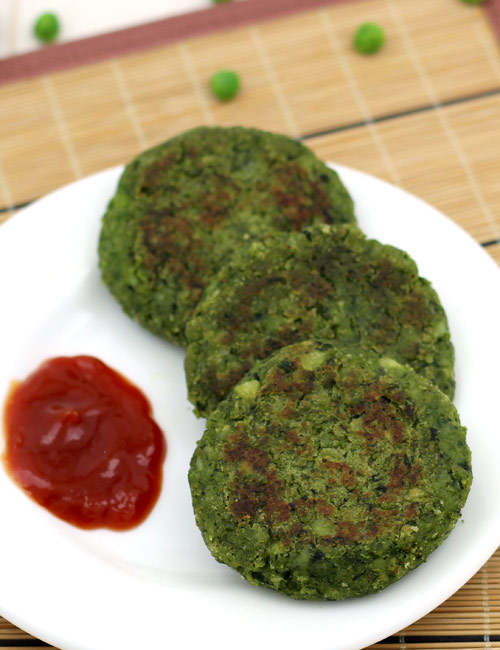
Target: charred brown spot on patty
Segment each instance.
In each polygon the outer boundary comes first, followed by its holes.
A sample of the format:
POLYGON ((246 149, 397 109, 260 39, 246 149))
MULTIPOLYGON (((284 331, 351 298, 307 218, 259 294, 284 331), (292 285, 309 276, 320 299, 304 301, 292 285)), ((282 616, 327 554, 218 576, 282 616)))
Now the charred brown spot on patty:
POLYGON ((268 358, 258 362, 208 418, 207 429, 192 459, 190 478, 195 513, 206 542, 216 559, 236 568, 248 581, 272 588, 296 598, 337 599, 364 595, 384 588, 421 563, 450 532, 458 519, 470 485, 470 460, 463 429, 454 408, 442 392, 406 366, 383 355, 321 341, 308 340, 280 349, 268 358))

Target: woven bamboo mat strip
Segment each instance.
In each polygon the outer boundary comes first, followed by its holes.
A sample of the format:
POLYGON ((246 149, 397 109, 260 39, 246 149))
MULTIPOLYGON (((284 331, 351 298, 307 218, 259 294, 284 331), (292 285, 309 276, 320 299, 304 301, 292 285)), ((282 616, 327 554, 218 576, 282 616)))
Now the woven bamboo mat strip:
MULTIPOLYGON (((500 265, 500 56, 498 45, 484 10, 453 0, 360 0, 324 6, 154 48, 0 86, 0 224, 23 205, 64 184, 110 166, 124 163, 141 150, 198 124, 240 124, 283 132, 304 140, 321 158, 366 171, 409 190, 443 211, 478 240, 500 265), (387 46, 374 57, 361 57, 350 48, 351 33, 363 19, 383 23, 387 33, 387 46), (222 105, 212 98, 207 87, 211 72, 229 65, 238 71, 244 84, 238 99, 222 105)), ((434 611, 399 634, 371 647, 378 650, 414 649, 500 648, 500 550, 463 588, 434 611)), ((0 618, 0 648, 42 646, 41 642, 0 618)))
POLYGON ((0 212, 0 225, 12 216, 16 212, 12 210, 5 210, 7 211, 0 212))
POLYGON ((356 128, 343 130, 308 140, 307 144, 322 158, 357 168, 361 160, 363 170, 401 186, 437 207, 452 218, 480 242, 498 240, 500 233, 500 188, 495 180, 500 170, 500 160, 497 155, 498 141, 490 136, 497 128, 500 105, 500 95, 470 101, 466 103, 404 115, 356 128))
MULTIPOLYGON (((27 202, 65 183, 111 165, 123 163, 140 150, 196 124, 242 124, 283 131, 297 137, 363 124, 382 158, 375 170, 398 182, 398 176, 383 149, 401 147, 394 155, 406 155, 406 165, 419 174, 412 151, 417 146, 423 156, 431 152, 434 165, 454 172, 451 178, 432 175, 433 188, 452 195, 464 166, 457 159, 456 143, 450 141, 451 128, 441 116, 450 110, 472 146, 480 147, 481 133, 491 149, 494 143, 485 129, 478 133, 475 124, 467 124, 468 106, 445 104, 476 96, 486 101, 484 112, 495 111, 500 91, 500 59, 494 36, 483 11, 454 0, 422 0, 417 9, 411 0, 364 0, 363 14, 384 24, 388 34, 387 47, 375 58, 358 56, 350 47, 351 32, 359 22, 359 3, 347 3, 200 38, 122 58, 0 87, 0 208, 27 202), (243 91, 237 102, 221 104, 211 98, 207 85, 209 74, 230 63, 243 78, 243 91), (390 118, 431 108, 431 116, 408 115, 409 122, 390 118), (442 139, 446 146, 438 154, 446 160, 434 159, 442 139)), ((409 189, 419 192, 418 178, 409 178, 409 189)), ((363 158, 356 158, 354 166, 366 168, 363 158)), ((351 132, 343 136, 352 142, 351 132)))
POLYGON ((23 640, 28 639, 32 639, 33 637, 14 626, 1 616, 0 619, 0 640, 8 639, 6 640, 21 639, 23 640))
POLYGON ((498 650, 499 646, 498 641, 492 640, 489 637, 481 635, 477 637, 470 635, 464 635, 459 637, 456 635, 444 636, 440 633, 437 635, 430 635, 421 639, 417 637, 410 637, 402 635, 397 637, 392 637, 386 642, 378 643, 364 650, 422 650, 426 649, 435 650, 457 650, 463 648, 481 648, 498 650))

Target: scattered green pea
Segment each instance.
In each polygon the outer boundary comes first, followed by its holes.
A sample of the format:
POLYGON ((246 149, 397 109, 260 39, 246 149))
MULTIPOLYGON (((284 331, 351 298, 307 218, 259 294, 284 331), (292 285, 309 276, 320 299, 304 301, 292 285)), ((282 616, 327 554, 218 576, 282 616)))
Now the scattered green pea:
POLYGON ((232 70, 220 70, 212 75, 210 79, 210 86, 213 93, 219 100, 226 101, 235 97, 239 91, 240 87, 240 80, 238 75, 232 70))
POLYGON ((359 52, 363 54, 372 54, 380 50, 385 41, 385 34, 382 28, 378 24, 367 22, 358 27, 353 36, 353 47, 359 52))
POLYGON ((60 28, 59 21, 57 17, 54 13, 48 12, 39 16, 35 22, 33 28, 33 32, 37 39, 45 43, 50 43, 54 41, 59 34, 60 28))
POLYGON ((478 5, 483 3, 485 1, 483 0, 462 0, 462 2, 464 2, 466 4, 478 5))

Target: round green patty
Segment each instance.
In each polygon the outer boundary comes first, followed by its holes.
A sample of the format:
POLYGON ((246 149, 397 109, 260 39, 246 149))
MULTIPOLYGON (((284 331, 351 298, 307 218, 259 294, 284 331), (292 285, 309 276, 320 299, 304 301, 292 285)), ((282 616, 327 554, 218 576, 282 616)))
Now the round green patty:
POLYGON ((416 265, 408 255, 400 250, 369 239, 354 225, 333 226, 320 225, 295 233, 274 233, 235 255, 211 282, 186 329, 188 344, 185 366, 190 401, 199 415, 208 414, 257 360, 288 344, 309 338, 332 340, 345 344, 359 344, 383 353, 409 365, 432 381, 451 398, 454 392, 454 354, 445 313, 435 292, 428 281, 419 277, 416 265))
POLYGON ((265 236, 267 230, 297 230, 313 222, 340 223, 354 221, 352 200, 336 174, 323 163, 305 146, 285 136, 242 127, 200 127, 176 137, 141 154, 125 168, 116 192, 104 216, 99 244, 99 263, 103 280, 126 313, 152 332, 176 343, 184 344, 184 328, 209 279, 234 250, 247 244, 252 238, 265 236))
POLYGON ((215 559, 236 569, 248 581, 300 599, 338 599, 361 596, 384 588, 423 562, 451 531, 465 502, 472 479, 469 451, 457 412, 448 397, 408 367, 371 352, 350 352, 326 342, 306 341, 279 350, 253 368, 209 417, 206 430, 193 456, 189 476, 195 517, 205 542, 215 559))

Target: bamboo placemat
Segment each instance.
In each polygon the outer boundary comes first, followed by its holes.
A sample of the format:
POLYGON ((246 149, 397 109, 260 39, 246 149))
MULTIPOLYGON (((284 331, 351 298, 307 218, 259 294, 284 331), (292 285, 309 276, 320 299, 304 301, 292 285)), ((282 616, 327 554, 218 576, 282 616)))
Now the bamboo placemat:
MULTIPOLYGON (((31 58, 0 63, 0 220, 6 220, 21 207, 57 187, 107 167, 126 162, 139 151, 184 130, 200 124, 245 125, 283 132, 302 140, 322 158, 369 172, 404 188, 436 206, 463 227, 500 263, 500 53, 494 31, 500 28, 500 1, 490 0, 481 8, 450 0, 311 0, 307 4, 294 0, 249 0, 149 26, 145 31, 131 30, 99 40, 42 51, 38 60, 31 58), (362 57, 350 47, 352 31, 364 20, 377 21, 386 28, 387 44, 376 56, 362 57), (243 92, 232 102, 220 104, 210 96, 207 81, 212 72, 228 66, 240 72, 243 92)), ((468 584, 433 612, 400 633, 371 648, 388 649, 500 648, 500 554, 499 550, 468 584)), ((0 648, 23 648, 46 645, 0 618, 0 648)))

